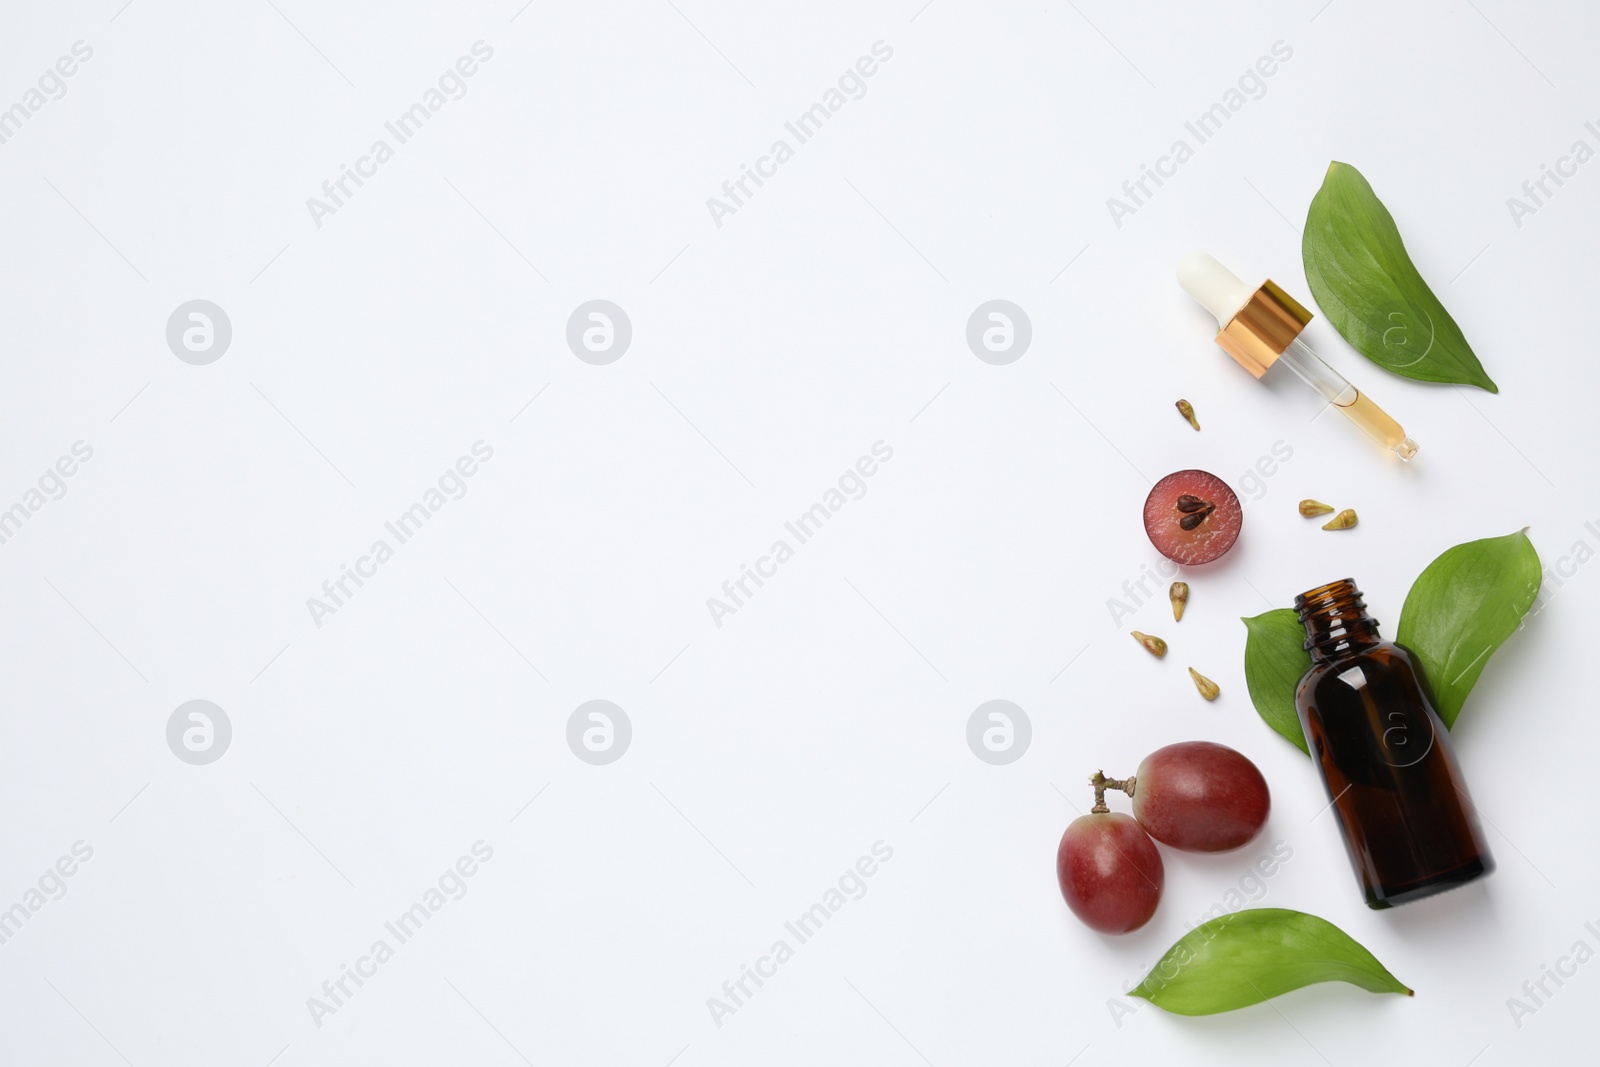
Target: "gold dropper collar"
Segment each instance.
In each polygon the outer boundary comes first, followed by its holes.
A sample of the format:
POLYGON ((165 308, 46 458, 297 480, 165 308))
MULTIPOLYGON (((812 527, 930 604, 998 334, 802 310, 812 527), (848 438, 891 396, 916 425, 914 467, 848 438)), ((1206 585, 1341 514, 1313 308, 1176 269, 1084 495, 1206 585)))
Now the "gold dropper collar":
POLYGON ((1216 336, 1216 344, 1259 380, 1314 316, 1270 279, 1262 284, 1216 336))

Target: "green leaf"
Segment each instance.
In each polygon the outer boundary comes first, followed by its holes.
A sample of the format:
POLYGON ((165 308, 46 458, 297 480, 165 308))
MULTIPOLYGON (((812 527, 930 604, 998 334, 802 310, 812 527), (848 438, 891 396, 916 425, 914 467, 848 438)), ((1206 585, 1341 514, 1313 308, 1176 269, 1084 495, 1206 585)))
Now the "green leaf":
POLYGON ((1349 165, 1333 161, 1309 209, 1302 245, 1304 268, 1311 292, 1327 319, 1358 352, 1392 372, 1417 380, 1466 384, 1498 392, 1456 324, 1418 272, 1407 252, 1393 219, 1361 173, 1349 165))
POLYGON ((1248 631, 1245 655, 1245 673, 1249 694, 1259 715, 1266 723, 1309 755, 1308 745, 1304 737, 1295 702, 1296 684, 1311 666, 1309 654, 1304 650, 1305 632, 1293 609, 1276 609, 1255 617, 1243 619, 1248 631))
POLYGON ((1418 656, 1430 683, 1437 709, 1446 726, 1451 728, 1491 654, 1518 628, 1538 594, 1542 576, 1538 556, 1524 530, 1506 536, 1472 541, 1447 550, 1425 569, 1414 583, 1403 606, 1396 640, 1418 656))
POLYGON ((1211 919, 1178 940, 1132 993, 1171 1013, 1186 1015, 1207 1015, 1249 1006, 1302 987, 1326 981, 1344 981, 1376 993, 1413 994, 1365 948, 1325 919, 1288 909, 1249 909, 1211 919))

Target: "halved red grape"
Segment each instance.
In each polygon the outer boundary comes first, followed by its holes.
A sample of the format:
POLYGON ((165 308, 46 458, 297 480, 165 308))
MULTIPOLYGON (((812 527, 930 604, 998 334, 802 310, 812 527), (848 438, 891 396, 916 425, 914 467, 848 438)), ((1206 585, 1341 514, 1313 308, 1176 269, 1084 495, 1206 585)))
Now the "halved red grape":
POLYGON ((1134 814, 1140 826, 1157 840, 1172 847, 1189 851, 1218 852, 1238 848, 1254 838, 1264 826, 1270 811, 1270 793, 1260 770, 1246 757, 1229 747, 1202 740, 1167 745, 1146 757, 1138 767, 1132 792, 1134 814))
POLYGON ((1237 496, 1223 480, 1205 471, 1191 469, 1176 472, 1160 479, 1151 490, 1144 505, 1143 520, 1146 532, 1156 549, 1175 562, 1188 565, 1209 563, 1222 555, 1233 546, 1241 530, 1243 514, 1237 496))
POLYGON ((1082 922, 1100 932, 1110 934, 1128 933, 1144 925, 1156 910, 1164 884, 1164 863, 1150 838, 1134 818, 1126 814, 1105 812, 1087 814, 1073 821, 1063 835, 1058 849, 1057 866, 1058 879, 1064 900, 1082 922))

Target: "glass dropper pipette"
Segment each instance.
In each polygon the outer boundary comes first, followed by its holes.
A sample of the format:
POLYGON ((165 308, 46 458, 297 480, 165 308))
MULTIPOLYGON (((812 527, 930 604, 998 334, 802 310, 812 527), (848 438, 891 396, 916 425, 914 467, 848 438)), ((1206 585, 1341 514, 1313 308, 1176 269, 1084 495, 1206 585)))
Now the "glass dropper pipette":
POLYGON ((1252 289, 1211 256, 1196 251, 1182 258, 1177 271, 1179 284, 1217 319, 1220 329, 1215 342, 1258 379, 1277 362, 1285 365, 1373 439, 1407 462, 1415 456, 1419 448, 1397 421, 1324 362, 1298 337, 1313 315, 1270 280, 1252 289))

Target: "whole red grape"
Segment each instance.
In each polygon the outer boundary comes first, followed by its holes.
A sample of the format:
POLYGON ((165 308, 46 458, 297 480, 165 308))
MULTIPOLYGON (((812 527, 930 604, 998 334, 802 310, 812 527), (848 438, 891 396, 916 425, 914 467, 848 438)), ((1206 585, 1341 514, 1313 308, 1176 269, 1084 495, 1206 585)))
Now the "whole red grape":
POLYGON ((1164 865, 1151 839, 1134 818, 1126 814, 1105 812, 1087 814, 1073 821, 1063 835, 1058 849, 1057 872, 1062 895, 1074 914, 1088 926, 1105 934, 1122 934, 1138 929, 1150 919, 1159 903, 1164 883, 1164 865))
POLYGON ((1146 757, 1138 767, 1132 792, 1133 809, 1139 825, 1157 840, 1178 849, 1203 852, 1219 852, 1238 848, 1254 838, 1264 826, 1270 810, 1270 793, 1260 770, 1245 756, 1225 746, 1202 740, 1167 745, 1146 757))

